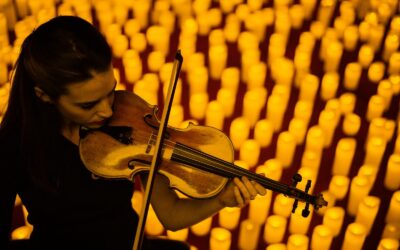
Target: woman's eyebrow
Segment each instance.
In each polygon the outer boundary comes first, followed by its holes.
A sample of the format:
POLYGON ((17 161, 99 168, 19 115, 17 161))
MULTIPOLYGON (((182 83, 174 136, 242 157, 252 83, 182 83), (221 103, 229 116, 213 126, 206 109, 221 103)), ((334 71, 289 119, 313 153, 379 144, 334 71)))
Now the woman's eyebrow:
MULTIPOLYGON (((75 103, 77 105, 92 104, 96 103, 100 101, 100 99, 96 100, 83 102, 79 102, 75 103)), ((114 85, 112 89, 110 89, 112 90, 108 92, 106 96, 108 96, 112 94, 115 90, 117 83, 116 79, 114 79, 114 85)))

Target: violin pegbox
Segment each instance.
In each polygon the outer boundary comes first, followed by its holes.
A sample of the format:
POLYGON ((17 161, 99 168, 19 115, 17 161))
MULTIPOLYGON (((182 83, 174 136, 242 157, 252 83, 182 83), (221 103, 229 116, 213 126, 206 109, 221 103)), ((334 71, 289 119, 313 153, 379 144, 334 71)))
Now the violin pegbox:
MULTIPOLYGON (((292 188, 296 188, 297 184, 302 181, 302 176, 299 174, 297 173, 293 175, 292 180, 293 181, 291 186, 292 188)), ((302 216, 306 218, 310 213, 309 207, 310 201, 308 201, 307 199, 305 207, 302 211, 302 216)), ((296 213, 295 212, 298 206, 298 203, 299 199, 295 198, 292 209, 292 213, 296 213)), ((308 194, 309 190, 311 186, 311 180, 307 180, 307 183, 305 189, 305 194, 308 194)), ((314 205, 315 207, 315 204, 314 205)))

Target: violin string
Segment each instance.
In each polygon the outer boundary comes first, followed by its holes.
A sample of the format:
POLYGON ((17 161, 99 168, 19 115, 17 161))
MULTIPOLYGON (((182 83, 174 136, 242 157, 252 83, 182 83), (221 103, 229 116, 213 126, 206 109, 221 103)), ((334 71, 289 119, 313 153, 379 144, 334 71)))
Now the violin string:
MULTIPOLYGON (((190 165, 194 162, 209 170, 209 172, 219 172, 224 174, 227 172, 234 175, 238 177, 245 176, 249 177, 249 175, 251 179, 254 179, 261 184, 266 185, 266 188, 277 191, 282 193, 287 194, 293 190, 287 185, 260 175, 254 173, 237 166, 232 163, 223 160, 203 152, 187 146, 183 144, 179 144, 183 148, 176 147, 177 142, 172 141, 164 138, 164 148, 168 148, 178 155, 189 159, 186 164, 190 165), (197 160, 193 159, 200 158, 197 160)), ((137 139, 143 139, 147 140, 150 144, 154 145, 158 136, 151 132, 150 138, 148 134, 149 133, 137 132, 134 138, 137 139)), ((300 190, 296 189, 301 192, 305 195, 309 196, 311 195, 307 194, 300 190)))
MULTIPOLYGON (((258 175, 236 166, 233 164, 212 156, 203 152, 196 150, 196 153, 190 152, 194 149, 182 144, 178 144, 182 146, 182 149, 175 147, 176 143, 168 139, 164 139, 164 144, 166 148, 170 148, 178 155, 189 158, 188 165, 192 165, 189 163, 195 162, 207 168, 211 171, 215 169, 214 165, 218 165, 219 169, 223 170, 237 176, 237 177, 244 176, 249 176, 251 175, 250 179, 257 179, 256 181, 264 183, 267 187, 276 189, 276 191, 283 192, 288 191, 288 185, 278 182, 260 175, 258 175), (196 158, 201 158, 198 160, 193 160, 196 158), (184 152, 187 156, 183 155, 184 152)), ((151 133, 150 138, 146 135, 140 136, 141 137, 149 138, 149 139, 149 143, 151 143, 154 145, 158 135, 151 133)), ((144 134, 143 132, 139 134, 144 134)))

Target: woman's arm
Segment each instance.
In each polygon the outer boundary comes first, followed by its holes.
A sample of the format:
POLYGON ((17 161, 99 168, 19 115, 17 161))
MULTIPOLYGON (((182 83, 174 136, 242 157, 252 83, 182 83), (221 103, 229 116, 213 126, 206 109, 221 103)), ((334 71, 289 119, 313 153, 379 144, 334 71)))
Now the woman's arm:
MULTIPOLYGON (((265 195, 266 191, 262 186, 243 177, 242 180, 236 178, 228 183, 224 189, 215 197, 208 199, 186 199, 179 198, 175 191, 169 188, 168 179, 161 175, 156 175, 151 201, 151 203, 160 221, 166 229, 175 231, 195 224, 213 215, 226 206, 237 206, 241 207, 247 204, 250 200, 255 198, 257 194, 265 195)), ((142 177, 142 182, 145 183, 147 175, 146 177, 142 177)))

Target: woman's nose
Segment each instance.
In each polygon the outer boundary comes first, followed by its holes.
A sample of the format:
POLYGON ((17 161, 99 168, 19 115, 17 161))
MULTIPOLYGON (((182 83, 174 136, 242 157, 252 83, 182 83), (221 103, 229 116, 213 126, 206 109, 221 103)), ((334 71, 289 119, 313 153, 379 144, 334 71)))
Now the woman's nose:
POLYGON ((105 99, 101 101, 97 111, 98 115, 104 118, 108 118, 112 116, 113 112, 112 107, 112 102, 109 101, 111 100, 105 99))

